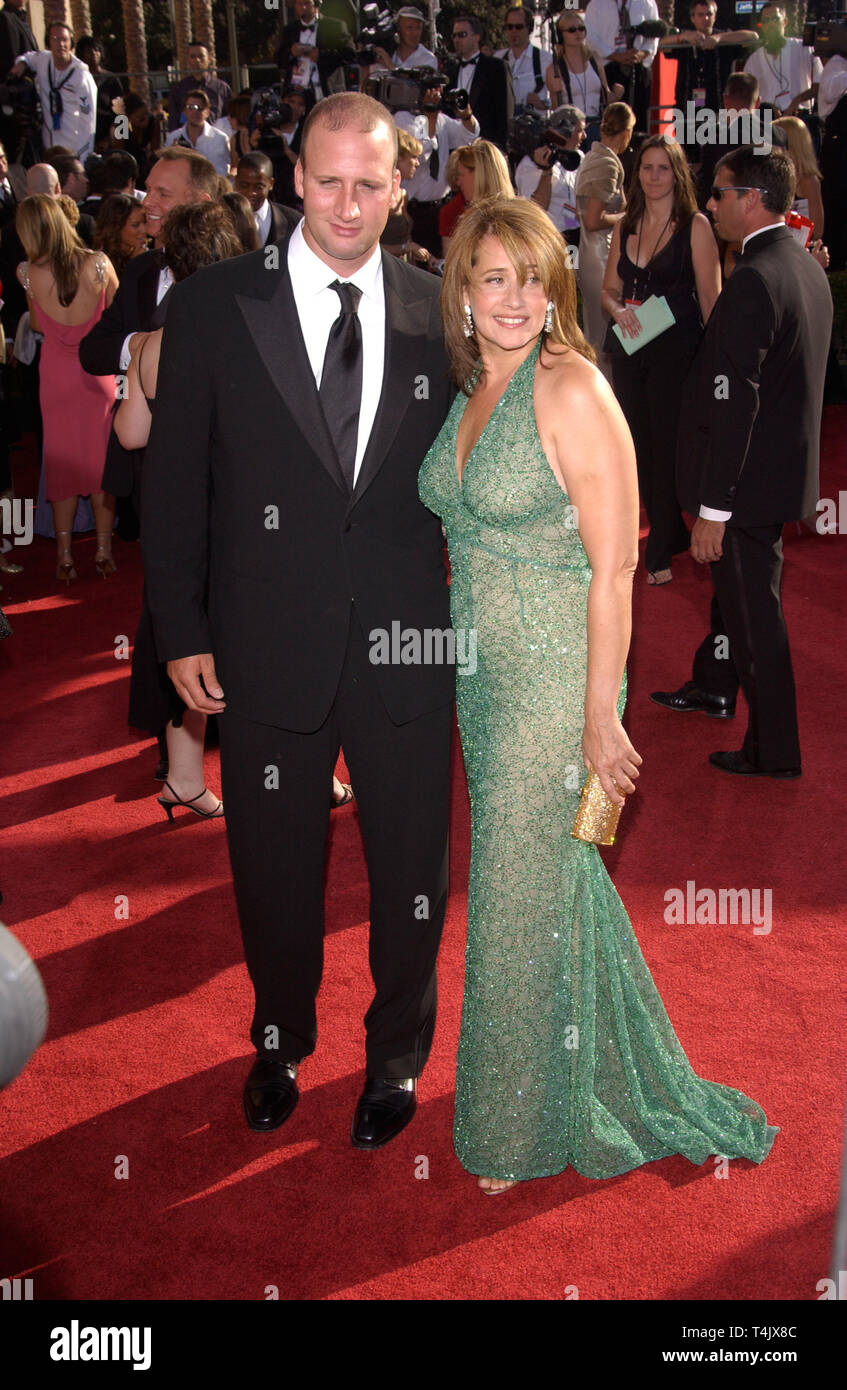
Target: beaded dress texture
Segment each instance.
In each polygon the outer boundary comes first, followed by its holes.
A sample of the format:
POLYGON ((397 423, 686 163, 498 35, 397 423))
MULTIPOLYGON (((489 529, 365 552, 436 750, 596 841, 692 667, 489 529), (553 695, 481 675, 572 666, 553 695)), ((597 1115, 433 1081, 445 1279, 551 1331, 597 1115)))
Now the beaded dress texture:
POLYGON ((513 376, 468 459, 460 486, 455 441, 467 399, 461 392, 420 469, 420 499, 444 521, 451 563, 451 617, 457 637, 457 709, 470 797, 472 823, 465 989, 457 1066, 454 1142, 460 1162, 470 1173, 503 1179, 528 1179, 560 1173, 569 1165, 588 1178, 609 1178, 664 1156, 682 1154, 698 1166, 714 1154, 763 1161, 777 1133, 758 1104, 739 1090, 697 1077, 672 1027, 623 906, 595 846, 570 837, 584 775, 581 746, 587 659, 587 598, 591 572, 571 507, 545 458, 536 425, 532 394, 538 345, 513 376))

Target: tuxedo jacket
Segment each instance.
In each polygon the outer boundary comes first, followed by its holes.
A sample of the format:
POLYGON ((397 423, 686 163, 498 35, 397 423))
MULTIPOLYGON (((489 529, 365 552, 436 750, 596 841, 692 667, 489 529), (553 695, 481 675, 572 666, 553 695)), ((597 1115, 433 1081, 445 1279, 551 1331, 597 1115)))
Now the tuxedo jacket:
POLYGON ((268 233, 264 243, 265 246, 287 237, 291 230, 298 225, 301 219, 301 214, 294 209, 272 201, 270 205, 271 213, 271 221, 268 233))
MULTIPOLYGON (((316 45, 319 51, 317 66, 322 87, 326 90, 325 85, 327 79, 340 64, 355 61, 356 52, 346 25, 338 20, 321 16, 317 19, 316 36, 316 45)), ((299 19, 285 25, 281 32, 281 40, 274 59, 287 80, 296 61, 291 54, 292 45, 299 43, 303 26, 299 19)))
POLYGON ((819 494, 819 443, 823 392, 833 313, 831 295, 824 271, 784 226, 761 232, 750 241, 719 296, 682 391, 677 462, 677 490, 683 509, 696 516, 701 505, 731 512, 734 526, 763 526, 799 519, 814 512, 819 494))
MULTIPOLYGON (((505 151, 508 137, 508 123, 514 112, 514 94, 510 68, 504 60, 480 54, 476 64, 475 73, 469 92, 471 109, 480 126, 480 137, 493 143, 505 151)), ((460 64, 454 57, 448 65, 447 73, 451 86, 456 86, 460 64)))
MULTIPOLYGON (((420 502, 416 484, 421 463, 445 418, 452 398, 438 306, 439 280, 382 253, 386 316, 385 368, 379 405, 352 497, 343 476, 303 341, 283 244, 277 269, 268 268, 265 250, 206 268, 172 290, 163 342, 152 430, 145 458, 142 499, 142 536, 147 593, 161 662, 212 651, 229 709, 249 720, 300 732, 316 731, 331 710, 344 662, 352 605, 369 643, 373 632, 447 630, 450 621, 440 521, 420 502)), ((450 702, 454 687, 452 664, 374 664, 383 703, 397 725, 450 702)))
MULTIPOLYGON (((36 51, 39 46, 28 23, 26 16, 5 6, 0 13, 0 82, 7 77, 10 69, 24 53, 36 51)), ((12 157, 13 150, 6 151, 12 157)))
MULTIPOLYGON (((122 274, 119 286, 112 301, 99 320, 81 342, 79 348, 80 363, 86 372, 100 376, 120 373, 120 350, 129 334, 152 329, 160 271, 164 263, 162 251, 155 249, 138 255, 128 262, 122 274)), ((141 465, 144 455, 144 450, 126 450, 112 430, 108 441, 102 485, 106 491, 118 496, 129 496, 137 491, 141 465)))

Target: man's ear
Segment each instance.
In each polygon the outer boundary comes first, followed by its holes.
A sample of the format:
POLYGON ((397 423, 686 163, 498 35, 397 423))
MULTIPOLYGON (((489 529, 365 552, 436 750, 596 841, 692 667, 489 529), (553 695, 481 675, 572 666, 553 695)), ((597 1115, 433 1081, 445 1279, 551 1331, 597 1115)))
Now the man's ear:
POLYGON ((302 198, 304 190, 304 167, 299 157, 294 165, 294 186, 298 197, 302 198))

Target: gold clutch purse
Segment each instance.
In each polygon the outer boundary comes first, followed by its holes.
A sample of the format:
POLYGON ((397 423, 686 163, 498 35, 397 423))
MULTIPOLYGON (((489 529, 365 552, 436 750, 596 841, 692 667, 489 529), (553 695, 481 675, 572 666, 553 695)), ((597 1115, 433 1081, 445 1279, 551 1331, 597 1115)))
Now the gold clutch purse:
POLYGON ((605 845, 614 844, 621 808, 611 801, 604 791, 596 771, 591 768, 586 779, 571 834, 575 838, 588 842, 605 845))

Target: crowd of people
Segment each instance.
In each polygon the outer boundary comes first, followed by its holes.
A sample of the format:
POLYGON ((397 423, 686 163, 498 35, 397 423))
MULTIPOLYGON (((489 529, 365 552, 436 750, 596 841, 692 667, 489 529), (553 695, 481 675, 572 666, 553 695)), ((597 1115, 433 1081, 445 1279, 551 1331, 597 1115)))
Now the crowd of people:
MULTIPOLYGON (((666 586, 683 551, 713 568, 711 629, 682 688, 653 695, 664 708, 731 719, 740 683, 750 708, 743 747, 711 756, 724 772, 791 779, 801 768, 791 660, 780 601, 782 524, 814 512, 820 415, 832 320, 825 239, 843 193, 820 174, 828 124, 843 121, 847 60, 820 61, 785 31, 785 12, 768 4, 755 30, 716 34, 713 0, 693 0, 686 29, 660 35, 654 0, 600 0, 558 14, 552 51, 536 43, 531 10, 509 9, 503 50, 492 49, 476 15, 455 16, 446 46, 412 5, 366 51, 341 13, 301 0, 279 36, 279 88, 233 94, 194 44, 188 74, 153 108, 102 68, 102 46, 53 23, 46 51, 12 51, 11 73, 40 86, 43 127, 40 156, 14 172, 0 149, 0 270, 5 334, 15 343, 3 390, 28 367, 38 379, 43 478, 61 585, 78 579, 72 539, 80 499, 91 499, 98 574, 114 573, 113 531, 143 539, 146 586, 134 651, 129 722, 159 739, 160 805, 221 819, 225 804, 202 780, 208 715, 220 714, 227 833, 257 1010, 251 1035, 258 1054, 243 1099, 251 1127, 272 1130, 292 1113, 298 1064, 313 1049, 323 843, 329 809, 354 797, 332 772, 343 743, 362 817, 372 887, 371 962, 378 994, 368 1020, 368 1078, 352 1129, 358 1147, 379 1147, 408 1123, 434 1023, 434 963, 443 916, 450 683, 445 673, 370 670, 363 631, 447 627, 441 524, 451 553, 453 627, 480 633, 478 676, 457 683, 474 827, 468 991, 461 1049, 457 1149, 490 1193, 550 1170, 574 1147, 549 1098, 562 1083, 589 1102, 547 1022, 561 1016, 556 998, 506 987, 516 916, 553 977, 562 944, 545 936, 566 872, 586 876, 581 926, 591 940, 604 912, 627 945, 656 1029, 647 1054, 666 1108, 675 1056, 663 1008, 595 850, 570 839, 556 767, 585 760, 614 806, 634 791, 640 759, 620 722, 639 496, 650 523, 643 563, 650 586, 666 586), (677 104, 728 113, 719 148, 648 133, 651 66, 660 49, 678 61, 677 104), (290 900, 302 908, 292 970, 281 980, 274 887, 282 843, 290 900), (404 70, 421 98, 406 110, 336 87, 351 72, 374 93, 404 70), (285 788, 266 824, 257 824, 257 769, 285 761, 285 788), (413 394, 399 371, 413 367, 431 383, 425 406, 406 420, 413 394), (769 149, 751 149, 748 113, 771 113, 769 149), (565 663, 539 637, 548 623, 567 636, 565 663), (273 502, 283 529, 255 533, 255 518, 273 502), (267 468, 285 440, 293 441, 284 480, 267 468), (267 1051, 264 1030, 283 1018, 283 1053, 267 1051), (529 908, 523 900, 527 860, 540 887, 529 908), (530 1075, 515 1123, 515 1067, 530 1075), (781 382, 800 382, 789 426, 781 382), (278 582, 281 543, 297 605, 278 582), (422 893, 430 908, 425 927, 410 908, 422 893), (533 1061, 518 1038, 532 1020, 533 1061), (731 660, 715 661, 717 639, 728 641, 731 660)), ((686 1120, 646 1136, 633 1082, 626 1144, 585 1131, 581 1170, 602 1177, 665 1152, 703 1153, 704 1116, 722 1128, 722 1151, 762 1159, 775 1134, 752 1101, 688 1071, 686 1120)), ((0 492, 11 487, 7 431, 0 456, 0 492)), ((616 1063, 598 1055, 611 1086, 616 1063)))

